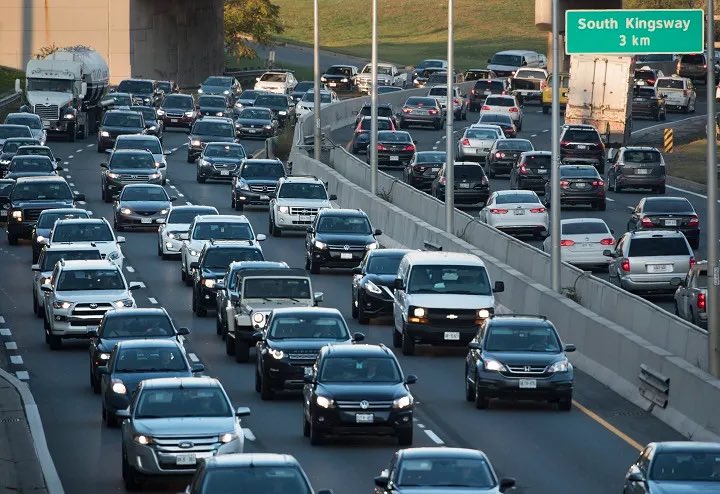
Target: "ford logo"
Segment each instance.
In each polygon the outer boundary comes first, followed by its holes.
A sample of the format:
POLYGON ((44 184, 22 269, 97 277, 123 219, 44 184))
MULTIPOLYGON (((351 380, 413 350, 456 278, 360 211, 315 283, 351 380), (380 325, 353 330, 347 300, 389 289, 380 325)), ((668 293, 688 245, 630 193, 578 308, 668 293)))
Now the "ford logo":
POLYGON ((184 449, 189 449, 193 447, 195 445, 191 442, 189 441, 185 441, 178 444, 178 447, 184 449))

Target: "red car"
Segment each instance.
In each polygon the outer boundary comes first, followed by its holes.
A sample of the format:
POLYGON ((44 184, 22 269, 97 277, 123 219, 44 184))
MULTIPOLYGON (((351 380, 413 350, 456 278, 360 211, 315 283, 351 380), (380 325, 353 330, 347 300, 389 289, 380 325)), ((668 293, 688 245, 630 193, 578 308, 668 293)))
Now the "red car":
POLYGON ((174 94, 166 95, 157 113, 159 117, 163 122, 164 128, 177 127, 191 128, 197 117, 197 112, 193 96, 188 94, 174 94))

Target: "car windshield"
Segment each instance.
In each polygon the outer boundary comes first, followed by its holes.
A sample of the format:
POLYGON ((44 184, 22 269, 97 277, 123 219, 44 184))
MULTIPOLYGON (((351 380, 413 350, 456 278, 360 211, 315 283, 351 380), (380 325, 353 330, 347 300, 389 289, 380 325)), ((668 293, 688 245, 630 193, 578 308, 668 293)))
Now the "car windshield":
POLYGON ((278 198, 312 199, 319 200, 327 200, 328 196, 325 188, 322 184, 316 183, 285 183, 278 192, 278 198))
POLYGON ((412 143, 411 137, 408 133, 404 132, 378 132, 378 141, 385 143, 395 143, 393 142, 402 143, 412 143))
POLYGON ((122 191, 120 197, 120 201, 147 201, 156 202, 154 201, 168 202, 169 198, 165 190, 160 186, 156 187, 125 187, 122 191))
POLYGON ((176 332, 170 319, 166 314, 124 314, 118 313, 110 317, 106 317, 99 330, 99 337, 111 339, 139 339, 149 337, 174 337, 176 332))
POLYGON ((274 162, 266 162, 246 161, 240 172, 240 177, 247 179, 261 179, 261 178, 274 180, 279 178, 285 176, 285 171, 282 163, 273 161, 274 162))
POLYGON ((235 130, 233 124, 222 122, 214 122, 199 120, 194 125, 191 134, 203 136, 218 136, 235 138, 235 130))
POLYGON ((221 96, 207 95, 203 95, 198 98, 198 103, 200 107, 212 107, 223 108, 227 106, 227 101, 225 97, 221 96))
POLYGON ((514 98, 510 98, 498 96, 490 96, 485 100, 485 105, 491 106, 508 107, 512 107, 516 106, 514 98))
POLYGON ((36 144, 36 140, 23 140, 13 141, 9 140, 4 143, 1 149, 2 153, 13 153, 17 151, 19 147, 24 146, 36 144))
POLYGON ((367 274, 382 275, 389 275, 396 274, 398 270, 400 262, 404 256, 404 252, 399 254, 389 255, 374 255, 369 258, 365 271, 367 274))
POLYGON ((380 66, 380 64, 377 68, 377 73, 380 75, 392 75, 392 68, 389 66, 380 66))
POLYGON ((562 139, 563 140, 568 142, 587 143, 597 143, 601 142, 597 131, 593 130, 573 129, 567 130, 562 139))
POLYGON ((498 136, 496 132, 489 129, 467 129, 465 133, 465 137, 472 139, 496 140, 498 136))
POLYGON ((293 91, 293 92, 298 93, 304 93, 314 88, 314 83, 312 82, 299 82, 295 87, 293 91))
POLYGON ((420 152, 416 154, 416 163, 444 163, 446 159, 446 154, 443 152, 420 152))
POLYGON ((42 122, 36 115, 32 114, 26 115, 10 115, 6 118, 5 123, 6 124, 25 125, 32 129, 42 129, 42 122))
POLYGON ((651 99, 656 97, 656 91, 654 87, 642 86, 636 86, 634 90, 634 97, 642 99, 651 99))
POLYGON ((408 98, 405 104, 407 106, 416 106, 421 107, 425 106, 436 107, 437 103, 434 98, 416 97, 408 98))
POLYGON ((287 77, 285 73, 265 73, 260 77, 260 81, 267 82, 279 82, 284 83, 287 77))
POLYGON ((601 234, 606 234, 610 233, 606 224, 601 221, 581 221, 577 222, 565 222, 561 223, 561 231, 563 235, 601 234))
POLYGON ((684 237, 678 236, 674 237, 637 238, 631 240, 628 256, 633 257, 677 256, 688 256, 692 255, 684 237))
POLYGON ((216 145, 210 144, 205 147, 204 154, 206 157, 229 158, 235 158, 242 159, 246 157, 245 151, 243 145, 229 145, 231 144, 224 145, 218 144, 216 145))
POLYGON ((232 417, 233 412, 225 394, 220 387, 205 387, 192 386, 188 387, 168 388, 151 388, 143 389, 138 399, 134 412, 135 419, 174 418, 183 417, 187 418, 216 417, 232 417))
POLYGON ((188 365, 182 352, 178 347, 170 347, 154 348, 150 346, 143 348, 121 348, 116 354, 113 372, 124 373, 165 372, 177 372, 188 371, 188 365))
POLYGON ((264 107, 288 107, 288 101, 286 97, 281 95, 270 95, 264 94, 258 96, 255 101, 255 106, 264 107))
POLYGON ((114 106, 132 106, 132 99, 131 95, 123 94, 111 94, 102 100, 110 102, 114 106))
POLYGON ((155 170, 155 160, 151 153, 113 153, 109 164, 108 165, 109 169, 116 169, 151 170, 155 170))
POLYGON ((642 80, 649 79, 655 79, 655 74, 653 71, 649 70, 636 70, 634 76, 635 79, 644 79, 642 80))
POLYGON ((219 270, 227 270, 231 262, 239 261, 262 261, 264 258, 261 251, 255 248, 215 248, 207 251, 203 265, 206 269, 219 270))
POLYGON ((331 75, 339 75, 352 76, 352 70, 350 67, 340 66, 330 66, 326 72, 326 74, 331 75))
POLYGON ((313 494, 305 478, 296 466, 264 466, 252 465, 251 467, 206 469, 202 483, 201 492, 216 494, 237 494, 241 485, 242 494, 265 494, 274 493, 297 494, 313 494))
POLYGON ((544 80, 546 79, 546 74, 541 71, 525 69, 521 69, 516 72, 514 77, 517 78, 533 79, 544 80))
POLYGON ((662 158, 661 154, 657 151, 626 150, 623 155, 623 159, 625 163, 634 163, 656 165, 660 165, 662 162, 662 158))
MULTIPOLYGON (((658 452, 653 459, 650 474, 647 479, 654 481, 695 482, 720 482, 720 452, 714 451, 680 451, 676 452, 658 452)), ((694 489, 685 483, 687 490, 694 489)))
POLYGON ((132 139, 125 139, 119 138, 116 142, 115 149, 129 149, 146 150, 154 154, 162 154, 162 148, 158 138, 132 139))
POLYGON ((37 225, 38 228, 52 228, 55 223, 58 219, 83 218, 88 218, 88 213, 79 209, 77 213, 63 212, 55 212, 52 210, 47 210, 42 212, 38 220, 37 225))
POLYGON ((26 91, 47 92, 53 92, 72 93, 73 89, 73 80, 67 79, 45 79, 27 78, 27 84, 26 91))
POLYGON ((143 120, 141 115, 134 112, 130 113, 107 113, 103 122, 103 126, 125 127, 134 128, 143 127, 143 120))
POLYGON ((536 194, 525 192, 514 192, 502 194, 496 196, 495 204, 506 204, 529 203, 540 203, 539 199, 536 194))
POLYGON ((73 193, 65 181, 60 182, 19 183, 14 188, 11 195, 11 200, 16 201, 45 200, 52 200, 73 201, 73 193))
POLYGON ((432 88, 431 88, 428 94, 430 96, 437 96, 446 97, 447 95, 447 88, 445 87, 434 87, 432 88))
POLYGON ((455 179, 460 180, 475 180, 482 179, 484 175, 483 169, 481 165, 465 164, 454 164, 455 179))
POLYGON ((488 90, 492 92, 502 92, 504 89, 504 85, 502 81, 488 80, 480 80, 475 83, 474 88, 476 91, 481 92, 488 90))
POLYGON ((169 94, 164 100, 162 106, 166 108, 180 109, 187 110, 191 110, 194 108, 194 104, 192 96, 169 94))
MULTIPOLYGON (((302 101, 305 102, 314 102, 314 92, 310 91, 307 91, 303 96, 302 101)), ((321 99, 321 103, 330 103, 331 101, 331 95, 328 93, 321 92, 320 95, 321 99)))
POLYGON ((172 87, 172 83, 169 81, 158 81, 157 83, 157 87, 167 94, 172 92, 173 88, 172 87))
POLYGON ((463 487, 481 489, 489 489, 497 485, 488 462, 481 458, 452 458, 443 456, 435 458, 421 458, 403 459, 400 463, 396 482, 399 487, 463 487))
POLYGON ((308 280, 303 278, 249 278, 245 279, 243 287, 243 298, 269 298, 302 299, 306 300, 311 298, 310 287, 308 280))
POLYGON ((216 215, 219 213, 215 210, 209 209, 177 209, 173 208, 170 213, 167 220, 167 224, 189 224, 199 215, 216 215))
POLYGON ((501 150, 531 151, 535 149, 534 148, 531 142, 526 140, 506 140, 498 140, 496 149, 501 150))
POLYGON ((230 87, 232 84, 232 79, 228 77, 211 76, 206 79, 202 84, 206 86, 211 86, 230 87))
POLYGON ((684 81, 681 79, 673 79, 667 78, 669 79, 661 79, 657 81, 656 86, 657 88, 670 89, 677 89, 681 90, 685 89, 684 85, 684 81))
POLYGON ((437 60, 424 60, 415 68, 417 69, 421 69, 434 67, 438 67, 442 68, 443 66, 443 61, 437 60))
POLYGON ((583 167, 578 167, 572 166, 568 167, 564 166, 559 166, 560 176, 563 178, 601 178, 599 174, 595 168, 591 166, 583 167))
POLYGON ((647 213, 692 213, 695 211, 689 201, 683 198, 675 198, 677 199, 646 200, 643 207, 643 211, 647 213))
POLYGON ((156 111, 154 107, 145 107, 133 106, 129 109, 138 112, 142 114, 146 124, 156 125, 157 116, 156 111))
POLYGON ((497 65, 502 65, 518 67, 522 65, 522 57, 517 55, 499 54, 495 54, 492 58, 490 63, 497 65))
POLYGON ((350 234, 371 235, 371 228, 369 222, 365 216, 342 216, 324 215, 319 221, 317 227, 317 232, 321 233, 342 234, 350 234))
POLYGON ((4 125, 0 125, 0 139, 6 139, 16 137, 33 137, 29 128, 25 126, 20 126, 8 125, 2 124, 4 125))
POLYGON ((150 81, 124 80, 120 82, 117 88, 117 92, 125 92, 135 94, 149 94, 153 92, 153 83, 150 81))
POLYGON ((705 56, 701 54, 687 54, 681 56, 681 64, 698 64, 705 65, 705 56))
POLYGON ((59 250, 49 250, 45 251, 43 261, 41 267, 41 271, 52 271, 54 267, 61 259, 66 261, 73 260, 101 260, 101 253, 97 250, 67 250, 63 251, 59 250))
POLYGON ((396 362, 393 358, 381 357, 348 357, 338 356, 324 359, 320 370, 319 381, 328 383, 339 382, 356 384, 371 383, 399 383, 402 379, 401 373, 396 362))
MULTIPOLYGON (((54 157, 50 148, 42 146, 22 146, 24 147, 18 148, 16 156, 31 155, 37 155, 46 156, 54 160, 54 157)), ((6 147, 2 150, 5 151, 6 147)))
POLYGON ((490 326, 485 340, 484 349, 490 352, 526 352, 557 353, 561 352, 561 348, 559 340, 554 330, 550 327, 546 325, 535 326, 527 325, 506 325, 499 324, 490 326))
POLYGON ((496 114, 485 114, 481 115, 479 123, 495 123, 501 125, 509 126, 513 125, 511 117, 507 115, 494 113, 496 114))
POLYGON ((196 240, 209 240, 213 239, 220 240, 254 240, 254 235, 248 222, 203 222, 195 225, 192 238, 196 240))
POLYGON ((66 270, 62 271, 57 282, 56 291, 84 291, 107 290, 123 290, 127 287, 121 273, 115 269, 83 269, 81 270, 66 270))
POLYGON ((8 171, 12 173, 27 172, 35 172, 39 173, 43 172, 49 174, 54 173, 55 169, 54 163, 48 158, 40 156, 28 156, 26 157, 16 157, 12 160, 8 171))
POLYGON ((349 331, 343 319, 339 316, 318 315, 304 314, 300 316, 281 316, 273 318, 268 334, 268 339, 272 340, 285 339, 322 339, 345 340, 350 339, 349 331))
POLYGON ((53 230, 52 243, 65 242, 101 242, 114 241, 115 239, 109 225, 101 221, 90 221, 86 222, 72 222, 57 224, 53 230))
MULTIPOLYGON (((393 130, 392 124, 391 120, 387 119, 381 119, 379 118, 377 122, 377 127, 379 131, 386 130, 393 130)), ((360 130, 367 131, 371 130, 371 119, 365 118, 360 122, 360 130)))
POLYGON ((272 113, 269 109, 255 108, 247 108, 242 111, 238 116, 239 119, 269 120, 273 119, 272 118, 272 113))
POLYGON ((492 292, 486 269, 481 266, 459 266, 437 265, 416 265, 412 269, 406 291, 411 294, 420 294, 425 293, 475 295, 490 296, 492 292))

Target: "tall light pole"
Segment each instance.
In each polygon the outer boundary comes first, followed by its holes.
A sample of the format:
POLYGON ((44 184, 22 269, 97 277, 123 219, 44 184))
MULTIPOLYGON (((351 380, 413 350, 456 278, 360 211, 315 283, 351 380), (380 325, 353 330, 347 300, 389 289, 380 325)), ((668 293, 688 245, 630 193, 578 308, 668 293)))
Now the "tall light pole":
POLYGON ((707 284, 708 296, 707 304, 708 312, 708 322, 709 368, 712 375, 720 378, 720 268, 718 264, 718 228, 717 201, 718 197, 717 162, 717 152, 716 123, 715 119, 716 109, 715 95, 713 90, 715 83, 714 65, 715 49, 714 0, 707 0, 706 17, 706 34, 708 65, 707 76, 707 214, 707 246, 708 280, 707 284))
POLYGON ((559 158, 560 92, 559 68, 561 53, 559 35, 559 0, 552 0, 552 44, 553 56, 552 65, 551 148, 551 232, 551 286, 554 291, 559 292, 561 288, 561 279, 560 218, 559 158))
POLYGON ((446 175, 445 198, 446 220, 446 232, 454 234, 454 147, 453 127, 454 111, 453 105, 454 71, 454 42, 453 38, 454 22, 454 13, 453 0, 448 0, 448 35, 447 60, 448 64, 447 73, 446 136, 446 175))
POLYGON ((321 128, 320 111, 321 107, 320 102, 320 73, 319 50, 319 15, 318 0, 314 0, 314 119, 315 123, 314 128, 314 159, 319 161, 321 154, 321 128))
POLYGON ((378 40, 378 23, 377 0, 372 0, 372 38, 371 61, 371 115, 370 148, 371 178, 370 190, 374 197, 377 193, 377 186, 378 164, 377 156, 378 120, 377 97, 378 99, 377 86, 377 66, 378 62, 377 58, 378 40))

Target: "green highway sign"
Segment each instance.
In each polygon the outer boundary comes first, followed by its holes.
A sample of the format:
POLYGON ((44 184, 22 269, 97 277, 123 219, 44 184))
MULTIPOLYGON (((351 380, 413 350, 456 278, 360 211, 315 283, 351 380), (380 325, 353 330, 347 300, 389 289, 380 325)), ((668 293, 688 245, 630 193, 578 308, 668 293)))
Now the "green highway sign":
POLYGON ((566 54, 644 54, 665 53, 669 54, 700 53, 704 52, 704 10, 697 9, 623 10, 567 10, 565 20, 566 54))

